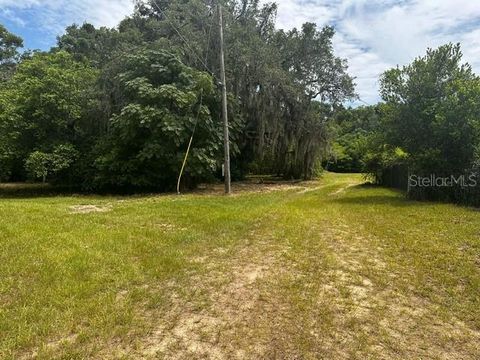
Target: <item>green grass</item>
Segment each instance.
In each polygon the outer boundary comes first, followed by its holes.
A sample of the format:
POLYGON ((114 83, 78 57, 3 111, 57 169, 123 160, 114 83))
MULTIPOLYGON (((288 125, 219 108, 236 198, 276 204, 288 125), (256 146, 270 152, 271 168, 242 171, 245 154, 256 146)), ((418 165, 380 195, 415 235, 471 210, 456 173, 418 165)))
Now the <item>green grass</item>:
POLYGON ((477 358, 480 352, 480 212, 452 205, 407 201, 401 193, 386 189, 359 185, 362 181, 361 176, 328 174, 317 183, 308 183, 305 192, 298 185, 268 192, 243 192, 232 197, 209 195, 113 197, 74 196, 19 198, 10 194, 0 200, 0 358, 12 359, 37 357, 42 359, 123 358, 356 358, 477 358), (70 207, 79 205, 95 205, 111 211, 73 214, 70 207))

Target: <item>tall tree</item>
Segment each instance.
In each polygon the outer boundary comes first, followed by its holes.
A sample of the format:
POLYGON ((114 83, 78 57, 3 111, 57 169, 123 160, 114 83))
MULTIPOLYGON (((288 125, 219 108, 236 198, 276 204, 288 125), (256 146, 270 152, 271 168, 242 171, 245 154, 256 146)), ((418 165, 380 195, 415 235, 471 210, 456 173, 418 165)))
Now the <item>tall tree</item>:
MULTIPOLYGON (((233 161, 233 166, 242 172, 257 168, 260 163, 263 170, 289 177, 310 177, 313 171, 303 165, 317 162, 309 160, 313 153, 318 158, 326 144, 322 142, 312 141, 310 147, 303 147, 303 140, 309 136, 323 139, 326 132, 316 125, 324 123, 325 113, 319 115, 313 100, 336 104, 354 96, 354 81, 347 73, 347 62, 334 55, 332 43, 334 32, 329 26, 318 32, 314 24, 305 24, 301 31, 294 30, 287 33, 275 30, 276 4, 268 4, 261 6, 257 0, 226 1, 225 29, 227 74, 228 89, 239 102, 246 125, 240 144, 243 153, 233 161), (300 64, 295 67, 291 64, 297 58, 300 64)), ((214 11, 211 1, 199 0, 190 0, 183 2, 167 0, 138 4, 135 23, 140 25, 146 41, 160 41, 166 39, 168 45, 173 47, 186 63, 199 69, 208 69, 217 74, 218 64, 216 41, 209 40, 214 31, 212 15, 214 11), (201 58, 208 50, 208 56, 201 58)))
POLYGON ((290 72, 299 83, 303 85, 307 96, 311 99, 317 99, 336 104, 355 97, 353 78, 347 74, 348 65, 346 60, 335 56, 333 48, 333 39, 335 32, 334 27, 326 26, 319 31, 315 23, 305 23, 300 30, 294 29, 286 33, 282 31, 278 31, 277 40, 279 43, 279 47, 283 49, 283 57, 282 62, 283 68, 290 72))
POLYGON ((20 55, 18 49, 23 47, 23 42, 22 38, 11 33, 0 23, 0 82, 6 80, 11 77, 17 61, 20 55))
POLYGON ((460 173, 469 167, 475 159, 476 149, 478 142, 478 128, 480 116, 479 100, 480 96, 478 91, 480 80, 472 71, 471 66, 462 62, 462 55, 459 44, 448 44, 435 49, 429 49, 426 55, 415 59, 412 64, 385 72, 381 78, 381 95, 389 106, 387 129, 387 141, 394 146, 400 147, 408 154, 410 166, 415 170, 427 173, 460 173))
POLYGON ((140 50, 126 57, 116 77, 117 90, 123 94, 119 109, 112 117, 109 133, 98 150, 99 154, 95 164, 98 169, 94 184, 99 187, 116 186, 136 188, 173 189, 190 136, 196 130, 191 156, 188 160, 185 179, 190 183, 211 178, 217 169, 222 147, 222 132, 219 119, 219 101, 211 77, 207 74, 183 65, 176 56, 164 51, 146 49, 140 50))
POLYGON ((74 59, 78 61, 87 61, 96 67, 103 67, 113 55, 119 39, 117 30, 102 27, 97 29, 92 25, 85 22, 82 26, 72 25, 67 27, 64 35, 57 37, 57 46, 59 50, 66 51, 73 55, 74 59))

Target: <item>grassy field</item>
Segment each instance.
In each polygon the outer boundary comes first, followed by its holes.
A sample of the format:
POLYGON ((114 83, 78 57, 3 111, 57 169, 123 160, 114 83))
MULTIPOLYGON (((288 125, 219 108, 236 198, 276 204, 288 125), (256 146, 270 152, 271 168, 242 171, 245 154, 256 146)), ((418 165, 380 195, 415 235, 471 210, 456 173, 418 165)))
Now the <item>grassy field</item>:
POLYGON ((290 185, 236 186, 236 195, 227 198, 212 190, 184 196, 88 197, 82 196, 21 198, 6 191, 0 202, 0 359, 6 359, 106 359, 138 358, 155 359, 318 359, 480 359, 480 213, 476 210, 445 204, 411 202, 395 191, 362 185, 361 176, 326 174, 321 181, 290 185))

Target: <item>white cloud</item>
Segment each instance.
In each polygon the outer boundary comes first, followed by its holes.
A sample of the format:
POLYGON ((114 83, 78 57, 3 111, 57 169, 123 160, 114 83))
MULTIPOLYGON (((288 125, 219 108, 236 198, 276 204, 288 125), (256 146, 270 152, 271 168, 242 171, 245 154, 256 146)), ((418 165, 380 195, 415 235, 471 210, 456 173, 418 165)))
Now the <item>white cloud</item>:
POLYGON ((480 73, 480 2, 469 0, 309 0, 279 0, 278 26, 286 28, 297 26, 306 21, 314 21, 320 26, 331 24, 338 30, 335 39, 335 49, 339 55, 349 60, 351 74, 357 78, 357 89, 362 99, 370 103, 378 101, 378 77, 384 70, 397 65, 403 65, 424 54, 427 47, 435 47, 448 42, 461 42, 466 61, 471 63, 476 71, 480 73))
POLYGON ((49 31, 57 34, 62 32, 65 27, 73 23, 78 23, 89 22, 96 26, 104 26, 113 27, 117 25, 121 19, 132 12, 133 8, 133 0, 0 0, 0 9, 3 9, 3 16, 14 15, 16 11, 20 11, 29 18, 20 20, 27 26, 38 27, 42 31, 49 31))
POLYGON ((277 26, 281 28, 288 29, 295 27, 299 27, 306 22, 315 22, 321 24, 330 22, 336 15, 336 6, 337 0, 327 1, 290 0, 264 0, 263 3, 276 2, 279 7, 277 22, 277 26))
POLYGON ((15 15, 14 11, 11 10, 7 8, 3 8, 5 9, 0 9, 0 16, 3 16, 4 18, 8 18, 11 22, 21 27, 25 26, 26 24, 26 22, 21 18, 15 15))

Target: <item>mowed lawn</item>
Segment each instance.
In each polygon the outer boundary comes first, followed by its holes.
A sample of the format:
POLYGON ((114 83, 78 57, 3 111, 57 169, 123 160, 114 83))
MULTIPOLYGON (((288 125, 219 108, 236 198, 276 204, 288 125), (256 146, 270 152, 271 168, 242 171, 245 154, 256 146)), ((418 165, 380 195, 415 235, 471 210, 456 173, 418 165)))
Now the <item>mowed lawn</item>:
POLYGON ((477 210, 445 204, 412 202, 396 191, 363 185, 360 175, 327 174, 319 181, 287 185, 236 186, 237 193, 229 198, 212 192, 178 196, 97 197, 83 196, 23 198, 4 196, 0 201, 0 359, 137 359, 347 359, 480 359, 480 214, 477 210))

